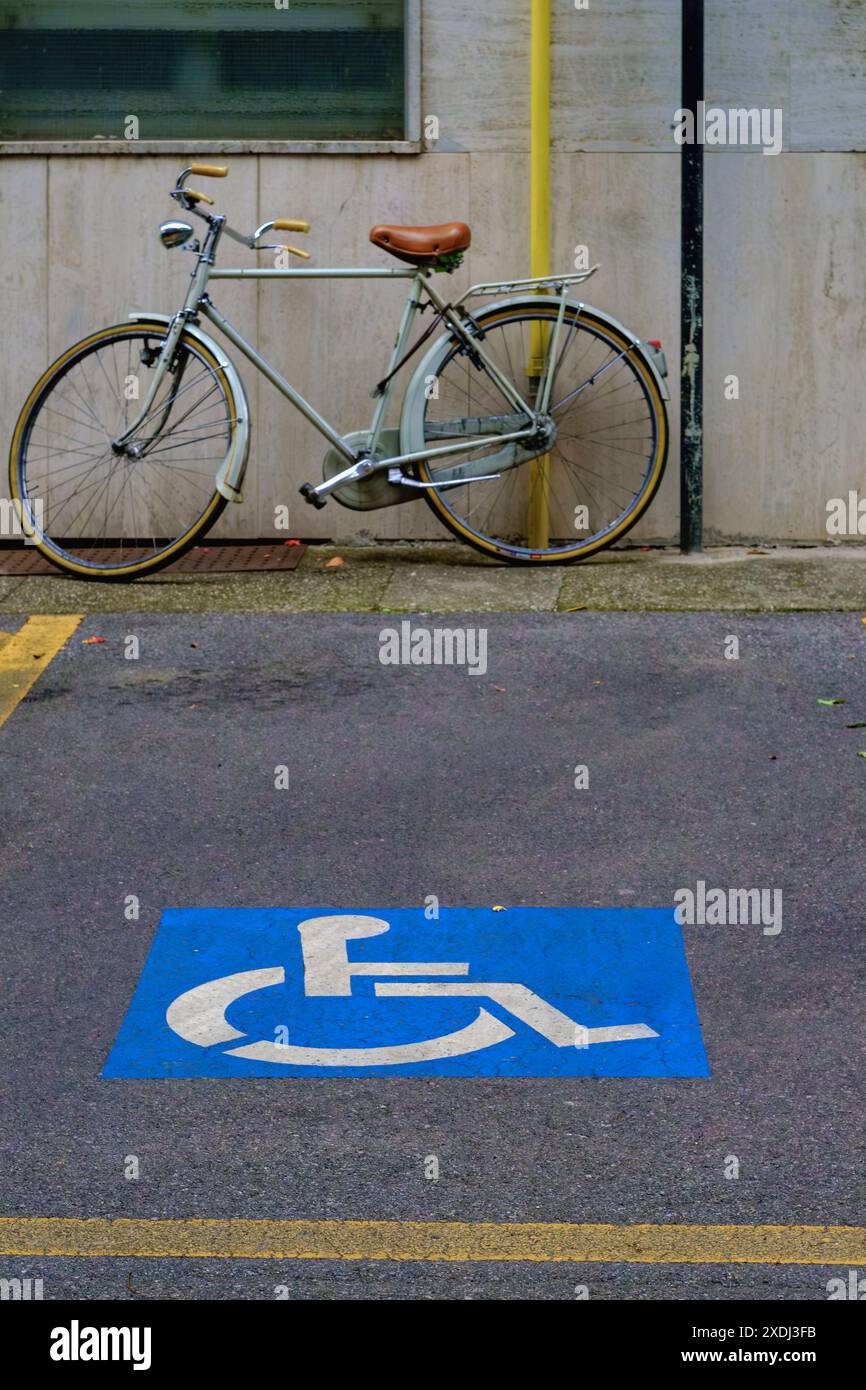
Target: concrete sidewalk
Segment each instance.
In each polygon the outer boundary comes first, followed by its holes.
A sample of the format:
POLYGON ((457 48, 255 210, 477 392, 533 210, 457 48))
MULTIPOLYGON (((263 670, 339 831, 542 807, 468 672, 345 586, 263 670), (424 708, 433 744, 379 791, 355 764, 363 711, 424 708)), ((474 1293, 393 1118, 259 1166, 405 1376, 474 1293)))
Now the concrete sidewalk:
POLYGON ((125 612, 343 612, 700 611, 866 611, 866 547, 710 548, 700 555, 684 556, 672 547, 610 551, 580 565, 536 570, 492 564, 463 545, 447 542, 405 542, 356 547, 311 546, 295 572, 227 575, 174 575, 169 572, 130 584, 81 583, 64 577, 0 577, 0 613, 125 612))

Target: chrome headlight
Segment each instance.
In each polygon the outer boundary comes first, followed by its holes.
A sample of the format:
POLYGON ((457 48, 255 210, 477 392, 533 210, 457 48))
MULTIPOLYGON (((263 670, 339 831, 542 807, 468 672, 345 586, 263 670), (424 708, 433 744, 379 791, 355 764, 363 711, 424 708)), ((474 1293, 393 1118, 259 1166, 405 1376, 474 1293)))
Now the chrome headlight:
POLYGON ((169 220, 160 224, 159 231, 160 238, 164 246, 170 249, 183 246, 192 238, 194 230, 191 224, 178 220, 169 220))

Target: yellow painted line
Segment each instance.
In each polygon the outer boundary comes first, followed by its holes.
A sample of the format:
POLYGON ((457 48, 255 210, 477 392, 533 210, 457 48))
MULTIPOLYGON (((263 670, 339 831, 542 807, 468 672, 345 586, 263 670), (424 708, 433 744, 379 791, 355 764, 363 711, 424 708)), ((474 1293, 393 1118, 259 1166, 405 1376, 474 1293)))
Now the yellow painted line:
POLYGON ((568 1262, 809 1264, 858 1266, 866 1263, 866 1227, 789 1225, 594 1225, 559 1223, 492 1223, 319 1220, 0 1218, 0 1256, 92 1256, 479 1262, 484 1261, 568 1262))
POLYGON ((84 615, 31 616, 17 632, 11 635, 5 633, 0 643, 0 726, 4 723, 62 647, 78 627, 84 615))

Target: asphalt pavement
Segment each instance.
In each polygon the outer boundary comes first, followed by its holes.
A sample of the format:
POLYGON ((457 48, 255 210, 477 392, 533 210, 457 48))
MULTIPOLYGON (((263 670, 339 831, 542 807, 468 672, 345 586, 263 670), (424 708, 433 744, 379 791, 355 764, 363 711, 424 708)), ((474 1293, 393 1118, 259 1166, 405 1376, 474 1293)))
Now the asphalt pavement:
MULTIPOLYGON (((864 1207, 862 902, 866 731, 844 726, 866 720, 866 630, 857 613, 490 613, 446 621, 487 630, 487 668, 382 665, 380 633, 401 614, 226 613, 89 615, 0 729, 3 786, 3 1121, 0 1208, 5 1216, 242 1218, 577 1223, 862 1224, 864 1207), (671 907, 676 891, 697 883, 782 890, 783 928, 773 936, 755 924, 684 926, 683 935, 711 1076, 686 1078, 289 1078, 105 1079, 100 1075, 143 970, 162 910, 171 907, 297 907, 335 911, 419 907, 430 894, 455 907, 531 906, 671 907), (589 787, 575 788, 575 766, 588 767, 589 787), (288 768, 289 790, 275 788, 276 767, 288 768), (129 894, 140 899, 138 920, 124 914, 129 894), (438 1181, 424 1176, 428 1156, 438 1157, 438 1181)), ((818 1264, 681 1264, 115 1258, 5 1256, 0 1274, 43 1276, 46 1297, 274 1298, 277 1287, 298 1298, 576 1298, 825 1299, 827 1280, 845 1271, 818 1264)))

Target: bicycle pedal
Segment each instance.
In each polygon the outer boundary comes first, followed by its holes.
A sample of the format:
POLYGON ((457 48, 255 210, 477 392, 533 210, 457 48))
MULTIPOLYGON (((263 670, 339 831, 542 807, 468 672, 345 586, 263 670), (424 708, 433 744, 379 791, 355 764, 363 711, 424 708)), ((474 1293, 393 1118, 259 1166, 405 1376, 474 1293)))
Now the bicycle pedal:
POLYGON ((299 492, 303 496, 305 501, 320 510, 325 507, 327 499, 317 495, 313 487, 310 483, 305 483, 300 487, 299 492))

